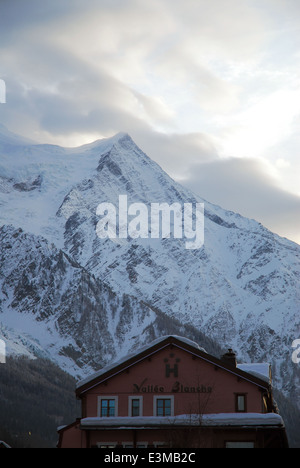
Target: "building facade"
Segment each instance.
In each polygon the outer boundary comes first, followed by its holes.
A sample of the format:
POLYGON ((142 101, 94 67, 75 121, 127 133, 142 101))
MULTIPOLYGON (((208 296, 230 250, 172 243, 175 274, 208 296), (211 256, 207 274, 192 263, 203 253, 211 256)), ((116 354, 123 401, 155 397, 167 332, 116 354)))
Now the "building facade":
POLYGON ((58 430, 60 448, 242 448, 287 448, 288 444, 283 420, 277 412, 273 399, 270 368, 268 364, 238 365, 231 350, 219 359, 208 354, 195 343, 184 338, 173 336, 168 336, 157 340, 148 346, 78 383, 76 391, 77 398, 81 399, 82 417, 73 423, 58 430))

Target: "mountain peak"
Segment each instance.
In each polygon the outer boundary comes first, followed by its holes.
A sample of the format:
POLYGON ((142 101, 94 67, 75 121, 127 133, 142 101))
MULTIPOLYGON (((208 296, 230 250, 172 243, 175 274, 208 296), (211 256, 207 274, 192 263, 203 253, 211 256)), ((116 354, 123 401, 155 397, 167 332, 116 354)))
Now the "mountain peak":
POLYGON ((114 143, 113 147, 114 146, 116 148, 120 147, 122 151, 128 151, 132 152, 137 153, 140 155, 143 155, 147 157, 147 159, 151 159, 149 157, 145 155, 135 142, 131 136, 127 133, 123 132, 118 132, 112 139, 114 143))
MULTIPOLYGON (((143 152, 128 133, 121 132, 106 141, 110 141, 110 146, 103 152, 103 145, 101 145, 101 149, 102 153, 97 170, 102 169, 107 163, 110 167, 118 165, 119 169, 131 179, 130 175, 136 177, 138 173, 144 173, 146 166, 150 166, 152 170, 158 170, 162 173, 162 169, 143 152)), ((118 173, 114 173, 114 175, 120 175, 118 170, 118 173)))
POLYGON ((128 140, 129 142, 130 140, 133 141, 130 135, 126 132, 118 132, 115 136, 114 138, 118 139, 120 142, 120 140, 124 141, 128 140))

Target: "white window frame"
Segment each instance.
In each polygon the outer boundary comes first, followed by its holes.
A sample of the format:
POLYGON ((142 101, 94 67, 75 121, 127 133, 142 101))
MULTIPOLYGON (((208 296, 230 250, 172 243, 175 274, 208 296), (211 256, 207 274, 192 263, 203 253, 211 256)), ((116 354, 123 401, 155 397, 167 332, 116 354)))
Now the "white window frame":
POLYGON ((146 442, 140 441, 142 442, 137 442, 136 444, 137 448, 148 448, 148 442, 146 442), (146 447, 138 447, 142 445, 146 447))
POLYGON ((98 448, 102 448, 101 446, 109 447, 114 448, 118 447, 117 446, 117 442, 97 442, 96 445, 98 448))
POLYGON ((133 442, 122 442, 122 447, 125 448, 134 448, 134 446, 133 442))
POLYGON ((166 447, 167 445, 167 443, 165 442, 159 441, 155 441, 154 440, 153 445, 155 448, 160 447, 166 447))
POLYGON ((169 416, 161 416, 164 417, 173 417, 174 415, 174 395, 155 395, 153 398, 153 416, 158 417, 157 414, 157 400, 161 400, 162 399, 167 400, 171 400, 171 415, 169 416))
POLYGON ((140 417, 143 416, 143 396, 129 396, 128 399, 128 416, 131 417, 135 417, 133 416, 132 415, 132 400, 139 400, 140 402, 140 417))
POLYGON ((226 448, 255 448, 255 443, 252 441, 227 441, 226 444, 226 448))
MULTIPOLYGON (((112 395, 114 396, 110 396, 102 395, 100 396, 98 396, 97 411, 97 417, 101 418, 101 401, 104 400, 115 400, 115 416, 113 417, 118 417, 118 396, 112 395)), ((113 418, 112 415, 111 418, 113 418)))
MULTIPOLYGON (((140 441, 142 442, 137 442, 136 444, 136 448, 148 448, 148 442, 146 442, 140 441), (142 445, 143 445, 143 447, 139 447, 142 445)), ((128 442, 128 441, 126 442, 122 442, 122 447, 125 448, 127 444, 131 446, 130 448, 134 448, 134 446, 133 442, 128 442)))

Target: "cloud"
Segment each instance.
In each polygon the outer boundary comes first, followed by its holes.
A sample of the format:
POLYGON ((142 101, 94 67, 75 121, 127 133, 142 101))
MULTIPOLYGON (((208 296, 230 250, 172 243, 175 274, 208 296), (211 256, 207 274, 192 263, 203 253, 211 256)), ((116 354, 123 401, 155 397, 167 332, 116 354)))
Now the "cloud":
POLYGON ((207 200, 244 216, 255 219, 276 233, 300 243, 299 233, 300 229, 300 197, 281 188, 276 177, 278 172, 269 163, 256 159, 229 158, 222 160, 216 160, 191 167, 189 175, 184 182, 186 186, 207 200))
POLYGON ((218 157, 217 152, 209 136, 203 133, 184 134, 172 133, 167 134, 155 131, 148 127, 132 130, 132 135, 137 144, 141 147, 149 157, 155 161, 172 177, 180 182, 186 179, 190 174, 191 167, 195 164, 202 162, 212 161, 218 157))
POLYGON ((7 84, 7 103, 1 107, 1 121, 11 130, 42 142, 69 145, 84 143, 122 131, 130 133, 140 147, 173 177, 195 189, 204 197, 227 208, 261 220, 273 229, 294 236, 298 197, 287 192, 283 187, 291 187, 298 194, 297 181, 299 130, 298 118, 299 76, 297 56, 299 52, 299 6, 296 0, 264 0, 257 2, 234 0, 219 0, 171 0, 153 0, 147 3, 136 0, 63 0, 42 1, 38 0, 4 0, 1 4, 0 31, 1 77, 7 84), (269 159, 269 165, 255 158, 259 155, 269 159), (244 161, 227 157, 233 156, 244 156, 244 161))
MULTIPOLYGON (((12 0, 3 4, 1 43, 2 68, 6 71, 9 81, 18 79, 33 100, 41 104, 41 96, 48 105, 51 98, 61 110, 60 102, 69 106, 71 112, 65 112, 65 119, 80 107, 85 115, 101 114, 101 109, 112 116, 119 109, 121 115, 128 115, 129 121, 142 120, 156 130, 166 130, 172 133, 182 133, 182 124, 186 133, 208 132, 202 126, 207 125, 206 113, 228 113, 239 109, 243 87, 233 79, 228 67, 229 61, 257 59, 266 46, 265 28, 266 16, 261 9, 253 6, 248 2, 228 0, 226 9, 222 0, 211 2, 190 0, 186 2, 165 0, 148 2, 141 2, 137 0, 84 2, 79 0, 72 0, 46 2, 42 9, 38 0, 28 0, 25 6, 21 0, 12 0)), ((42 106, 41 119, 36 122, 54 136, 62 119, 58 119, 56 127, 52 117, 46 115, 46 106, 42 106)), ((77 129, 78 117, 60 127, 60 134, 74 123, 73 134, 77 129)), ((34 112, 34 105, 27 107, 34 112)), ((114 126, 117 131, 125 129, 114 126)), ((53 104, 49 110, 53 115, 53 104)), ((120 124, 122 118, 115 121, 120 124)))

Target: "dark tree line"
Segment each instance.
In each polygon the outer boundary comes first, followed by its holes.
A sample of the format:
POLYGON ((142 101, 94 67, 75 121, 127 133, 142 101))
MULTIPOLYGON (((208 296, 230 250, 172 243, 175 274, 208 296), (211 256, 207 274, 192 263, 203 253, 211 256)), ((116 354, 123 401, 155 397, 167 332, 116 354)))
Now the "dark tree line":
POLYGON ((0 438, 14 448, 42 448, 55 447, 58 439, 57 427, 73 422, 78 415, 78 403, 75 398, 75 380, 50 361, 43 359, 30 360, 24 357, 13 358, 8 357, 6 364, 0 364, 0 438))

